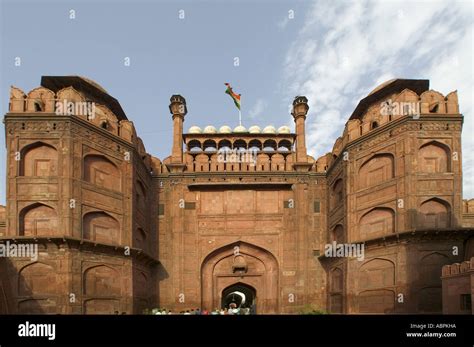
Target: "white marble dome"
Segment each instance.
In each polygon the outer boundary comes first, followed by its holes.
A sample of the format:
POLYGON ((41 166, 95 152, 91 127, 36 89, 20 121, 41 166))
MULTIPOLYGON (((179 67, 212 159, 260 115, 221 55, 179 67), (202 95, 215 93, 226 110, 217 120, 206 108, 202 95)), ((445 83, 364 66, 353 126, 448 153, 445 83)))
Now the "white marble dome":
POLYGON ((219 132, 220 133, 224 134, 228 134, 232 132, 232 130, 229 126, 225 125, 224 125, 220 127, 219 132))
POLYGON ((289 127, 287 126, 282 126, 278 128, 278 133, 281 134, 290 134, 291 131, 289 127))
POLYGON ((274 127, 270 125, 268 126, 267 126, 263 129, 263 133, 266 134, 275 134, 276 132, 276 131, 275 127, 274 127))
POLYGON ((243 133, 247 132, 247 130, 244 126, 240 125, 236 127, 235 127, 233 131, 235 133, 243 133))
POLYGON ((200 127, 196 126, 191 126, 188 131, 188 133, 193 134, 198 134, 202 133, 202 131, 200 127))
POLYGON ((215 127, 210 125, 205 127, 203 133, 208 134, 213 134, 217 133, 217 131, 215 127))
POLYGON ((262 133, 261 132, 261 130, 259 126, 253 125, 255 126, 251 126, 249 129, 249 133, 254 134, 262 133))

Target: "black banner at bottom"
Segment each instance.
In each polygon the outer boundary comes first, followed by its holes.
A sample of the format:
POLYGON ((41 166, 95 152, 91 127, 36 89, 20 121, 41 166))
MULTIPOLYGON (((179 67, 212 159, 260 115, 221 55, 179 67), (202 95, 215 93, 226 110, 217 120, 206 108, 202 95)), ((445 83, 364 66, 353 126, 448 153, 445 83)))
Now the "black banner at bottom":
POLYGON ((395 345, 418 345, 422 344, 460 346, 472 346, 474 342, 474 316, 430 315, 402 315, 392 316, 370 315, 268 315, 231 316, 161 315, 152 316, 114 315, 87 316, 5 315, 0 317, 0 347, 15 345, 51 345, 92 344, 135 345, 185 344, 189 345, 206 344, 259 344, 277 344, 296 345, 300 344, 357 345, 376 344, 380 346, 395 345))

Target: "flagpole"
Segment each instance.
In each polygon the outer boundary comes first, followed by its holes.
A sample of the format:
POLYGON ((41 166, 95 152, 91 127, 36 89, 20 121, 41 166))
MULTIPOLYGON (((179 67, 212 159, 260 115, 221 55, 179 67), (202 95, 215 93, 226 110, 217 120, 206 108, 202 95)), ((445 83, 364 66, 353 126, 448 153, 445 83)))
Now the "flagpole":
POLYGON ((242 126, 242 122, 241 113, 240 107, 239 109, 239 126, 242 126))

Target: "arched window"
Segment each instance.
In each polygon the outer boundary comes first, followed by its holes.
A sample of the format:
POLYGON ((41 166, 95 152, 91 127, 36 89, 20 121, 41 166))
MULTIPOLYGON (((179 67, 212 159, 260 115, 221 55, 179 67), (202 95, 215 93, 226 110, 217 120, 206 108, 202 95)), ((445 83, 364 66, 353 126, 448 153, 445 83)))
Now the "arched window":
POLYGON ((203 145, 205 153, 206 152, 213 152, 217 151, 217 145, 215 141, 211 140, 206 140, 203 145))
POLYGON ((24 147, 21 154, 20 173, 21 176, 56 176, 58 173, 58 157, 57 150, 53 146, 40 142, 24 147))
POLYGON ((292 146, 290 141, 288 140, 281 140, 278 144, 278 151, 282 151, 286 152, 291 151, 291 146, 292 146))
POLYGON ((187 145, 188 151, 191 152, 200 152, 202 151, 202 147, 201 143, 197 140, 191 140, 187 145))
POLYGON ((230 141, 225 139, 222 139, 224 140, 219 141, 218 145, 218 149, 221 150, 230 150, 232 145, 230 141))
POLYGON ((115 164, 105 157, 101 155, 87 155, 84 159, 84 180, 93 184, 100 187, 108 189, 117 191, 121 192, 121 175, 120 171, 115 164))
POLYGON ((438 142, 430 142, 420 147, 418 154, 418 158, 419 168, 420 172, 433 173, 450 172, 450 152, 449 148, 445 145, 438 142))
POLYGON ((38 112, 42 112, 43 110, 42 104, 41 103, 36 101, 34 104, 35 108, 35 111, 38 112))
POLYGON ((266 151, 276 151, 277 149, 277 145, 276 141, 272 140, 273 139, 269 139, 265 141, 263 145, 263 150, 266 151))
POLYGON ((258 140, 255 139, 250 141, 248 146, 250 150, 258 151, 262 150, 262 143, 258 140))
POLYGON ((379 125, 377 121, 373 121, 371 124, 371 129, 374 129, 378 127, 379 125))
POLYGON ((238 151, 245 150, 247 149, 247 145, 245 141, 241 139, 239 139, 235 141, 233 145, 233 149, 237 149, 238 151))

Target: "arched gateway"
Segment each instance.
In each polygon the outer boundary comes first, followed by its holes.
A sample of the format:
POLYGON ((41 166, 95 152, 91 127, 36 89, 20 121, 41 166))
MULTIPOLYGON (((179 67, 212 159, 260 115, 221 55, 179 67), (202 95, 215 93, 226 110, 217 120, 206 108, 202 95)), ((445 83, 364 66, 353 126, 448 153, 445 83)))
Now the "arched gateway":
POLYGON ((237 291, 240 287, 244 293, 243 289, 247 288, 251 289, 251 295, 247 295, 247 300, 251 299, 255 309, 259 313, 279 313, 278 292, 278 264, 276 258, 268 251, 258 246, 243 242, 237 242, 222 247, 210 253, 203 261, 201 271, 202 303, 203 309, 211 310, 225 306, 228 300, 227 296, 233 292, 228 290, 231 289, 237 291))

